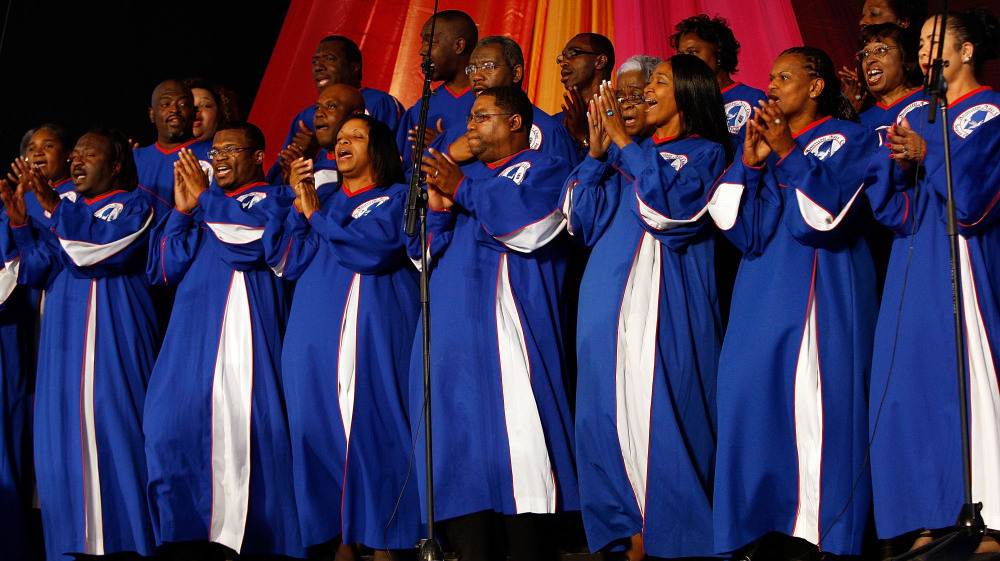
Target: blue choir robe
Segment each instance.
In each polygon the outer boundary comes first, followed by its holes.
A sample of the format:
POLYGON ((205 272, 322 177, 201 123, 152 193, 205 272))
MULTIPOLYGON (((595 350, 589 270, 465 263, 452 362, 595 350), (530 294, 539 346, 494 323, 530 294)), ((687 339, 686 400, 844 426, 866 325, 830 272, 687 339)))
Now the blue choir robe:
POLYGON ((47 559, 67 559, 70 554, 99 555, 131 551, 146 555, 153 554, 153 537, 145 492, 146 475, 141 424, 146 386, 155 355, 156 327, 149 287, 143 272, 148 235, 155 217, 143 193, 118 190, 90 200, 61 200, 49 219, 50 236, 43 236, 30 223, 10 230, 20 253, 19 282, 46 289, 45 313, 42 321, 34 406, 34 459, 47 559))
MULTIPOLYGON (((365 102, 365 113, 372 116, 385 124, 395 133, 403 113, 403 108, 400 102, 393 96, 383 91, 377 89, 362 87, 360 91, 365 102)), ((299 125, 300 121, 310 130, 315 132, 315 125, 314 121, 316 110, 315 103, 299 112, 292 121, 282 148, 289 146, 294 138, 295 134, 300 131, 299 125)), ((276 162, 268 171, 266 181, 276 185, 282 183, 280 164, 276 162)))
MULTIPOLYGON (((893 182, 882 191, 869 193, 877 220, 895 233, 875 336, 870 399, 871 457, 876 526, 881 539, 923 528, 934 529, 954 525, 964 498, 950 254, 945 212, 946 188, 940 111, 934 124, 926 123, 926 104, 914 110, 906 119, 927 141, 927 153, 922 162, 926 177, 918 182, 891 164, 893 182)), ((1000 94, 984 86, 949 104, 949 134, 958 225, 959 274, 965 334, 966 370, 970 413, 973 502, 983 502, 983 520, 991 528, 1000 527, 1000 395, 997 385, 997 355, 1000 350, 1000 231, 997 227, 1000 175, 1000 94)))
POLYGON ((863 235, 863 190, 872 182, 867 167, 879 145, 876 135, 861 125, 825 117, 804 128, 795 136, 795 148, 783 159, 772 153, 762 168, 747 167, 740 156, 720 179, 710 198, 712 218, 743 255, 733 293, 730 319, 719 360, 718 387, 719 428, 714 505, 716 551, 731 552, 772 531, 801 538, 835 554, 859 554, 871 500, 867 461, 867 384, 877 304, 873 261, 863 235))
POLYGON ((658 557, 711 556, 714 551, 711 508, 716 435, 715 380, 722 328, 717 305, 713 255, 714 231, 706 217, 706 195, 725 166, 725 151, 719 144, 696 137, 649 140, 610 151, 605 163, 589 157, 570 174, 562 203, 571 233, 593 248, 581 282, 577 340, 578 371, 576 413, 576 445, 583 517, 590 548, 595 551, 642 532, 645 553, 658 557))
POLYGON ((207 154, 212 148, 213 144, 211 140, 201 141, 197 139, 193 139, 170 150, 161 149, 159 142, 133 150, 138 176, 140 188, 149 198, 152 206, 158 214, 158 219, 166 219, 174 205, 174 163, 179 159, 179 153, 182 148, 190 149, 195 155, 204 171, 212 178, 213 170, 210 159, 207 154))
POLYGON ((759 101, 768 102, 765 92, 737 81, 721 91, 727 123, 730 134, 733 138, 734 146, 738 149, 742 147, 745 136, 746 123, 753 115, 753 110, 759 107, 759 101))
POLYGON ((265 262, 262 238, 269 206, 289 203, 281 188, 255 182, 228 193, 214 187, 202 193, 192 215, 173 210, 151 245, 147 274, 153 283, 177 287, 175 306, 150 380, 144 427, 149 478, 148 493, 157 543, 207 540, 222 544, 240 553, 303 556, 292 481, 291 454, 281 383, 281 338, 287 311, 284 283, 273 274, 265 262))
MULTIPOLYGON (((428 216, 431 318, 431 391, 433 407, 434 504, 437 521, 489 509, 502 514, 547 513, 580 509, 572 448, 573 428, 566 388, 560 319, 562 311, 561 291, 566 262, 565 244, 559 238, 564 228, 559 203, 560 190, 570 169, 566 161, 526 149, 494 165, 470 164, 454 196, 456 204, 448 211, 430 211, 428 216)), ((423 391, 422 337, 414 339, 409 382, 411 427, 418 432, 415 465, 424 465, 422 419, 423 391)), ((426 513, 425 473, 417 469, 422 511, 426 513)), ((411 259, 419 261, 419 241, 409 248, 411 259)))
MULTIPOLYGON (((860 123, 874 130, 878 133, 883 144, 888 142, 888 130, 892 124, 902 124, 903 119, 907 117, 913 110, 927 105, 928 101, 924 97, 924 91, 919 88, 888 106, 877 102, 859 115, 860 123)), ((921 123, 911 123, 911 125, 919 127, 921 123)))
MULTIPOLYGON (((475 95, 470 87, 460 92, 452 92, 446 85, 442 84, 432 90, 426 123, 428 128, 436 129, 438 120, 442 120, 442 126, 445 131, 459 131, 458 136, 466 131, 466 120, 475 101, 475 95)), ((400 120, 396 134, 397 144, 403 159, 404 169, 408 174, 411 169, 412 163, 412 149, 408 136, 408 131, 418 125, 420 113, 420 99, 415 104, 405 111, 400 120)))
MULTIPOLYGON (((529 136, 529 148, 551 156, 560 157, 567 160, 572 165, 578 164, 580 156, 575 142, 561 121, 557 120, 536 106, 533 106, 533 121, 529 136)), ((449 148, 452 143, 467 132, 467 127, 462 126, 449 129, 434 139, 430 146, 443 153, 449 153, 449 148)), ((404 170, 409 173, 411 169, 404 170)))
POLYGON ((407 481, 412 443, 407 412, 409 364, 419 307, 419 290, 416 272, 407 257, 402 223, 408 190, 405 185, 376 186, 349 195, 336 183, 322 183, 317 179, 321 207, 308 220, 297 209, 275 214, 266 225, 264 239, 269 264, 281 278, 297 281, 283 347, 282 369, 291 439, 296 502, 305 546, 317 545, 341 536, 344 543, 360 543, 375 549, 411 549, 422 534, 416 481, 407 481))
POLYGON ((34 342, 36 314, 31 305, 33 297, 40 291, 17 285, 20 254, 12 238, 6 215, 0 216, 0 539, 4 545, 4 557, 13 561, 26 561, 30 558, 26 523, 30 512, 33 479, 29 471, 31 436, 30 410, 32 398, 30 392, 34 377, 34 342))

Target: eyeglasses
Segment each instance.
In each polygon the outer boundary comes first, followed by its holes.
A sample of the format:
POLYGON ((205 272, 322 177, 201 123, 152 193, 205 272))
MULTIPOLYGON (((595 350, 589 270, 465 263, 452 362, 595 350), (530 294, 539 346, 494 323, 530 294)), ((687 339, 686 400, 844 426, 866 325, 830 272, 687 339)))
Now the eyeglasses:
POLYGON ((645 102, 644 96, 640 94, 637 94, 626 97, 618 96, 617 100, 620 106, 632 106, 640 104, 645 102))
POLYGON ((492 114, 486 113, 475 113, 467 116, 466 119, 466 124, 470 123, 474 121, 478 124, 484 123, 488 118, 496 116, 510 116, 514 113, 496 113, 492 114))
POLYGON ((578 49, 574 47, 570 47, 564 51, 558 56, 556 58, 556 63, 560 65, 563 60, 569 60, 573 59, 582 54, 588 54, 595 55, 604 54, 596 52, 578 49))
POLYGON ((209 158, 213 159, 217 159, 220 155, 225 154, 226 156, 230 156, 234 155, 234 153, 245 150, 257 150, 253 147, 227 147, 220 149, 214 149, 210 150, 207 154, 209 158))
POLYGON ((465 68, 465 74, 470 75, 478 71, 485 72, 493 72, 497 68, 507 66, 506 64, 497 64, 493 62, 487 62, 479 66, 471 64, 465 68))
POLYGON ((878 59, 883 59, 890 50, 901 48, 898 46, 889 46, 881 45, 869 50, 869 49, 859 51, 854 55, 859 62, 864 62, 869 56, 873 56, 878 59))

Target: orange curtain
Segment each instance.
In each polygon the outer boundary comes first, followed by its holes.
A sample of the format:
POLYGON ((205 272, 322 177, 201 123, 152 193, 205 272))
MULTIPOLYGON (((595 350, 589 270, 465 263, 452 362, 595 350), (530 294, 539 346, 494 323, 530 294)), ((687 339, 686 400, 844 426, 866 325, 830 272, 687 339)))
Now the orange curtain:
MULTIPOLYGON (((701 12, 727 17, 743 47, 737 79, 764 88, 771 63, 781 49, 803 43, 789 0, 492 0, 441 0, 439 10, 454 9, 465 11, 477 22, 480 38, 489 35, 508 35, 520 44, 526 58, 525 88, 536 105, 551 113, 559 112, 563 91, 555 59, 567 41, 580 32, 597 32, 610 38, 616 46, 616 58, 619 62, 634 54, 671 55, 668 38, 676 21, 701 12)), ((420 29, 433 12, 434 0, 344 0, 334 3, 322 0, 292 0, 249 118, 263 129, 268 141, 268 165, 275 160, 294 114, 315 101, 316 91, 311 79, 310 58, 320 38, 334 33, 350 37, 358 43, 364 56, 364 85, 388 91, 408 107, 419 99, 423 77, 419 69, 420 29)))
POLYGON ((555 59, 572 37, 581 32, 595 32, 606 36, 614 42, 614 12, 612 0, 538 0, 534 21, 545 23, 537 28, 531 39, 530 49, 525 49, 526 63, 526 75, 525 82, 528 94, 537 106, 550 113, 558 112, 563 101, 563 88, 559 79, 560 73, 555 59))

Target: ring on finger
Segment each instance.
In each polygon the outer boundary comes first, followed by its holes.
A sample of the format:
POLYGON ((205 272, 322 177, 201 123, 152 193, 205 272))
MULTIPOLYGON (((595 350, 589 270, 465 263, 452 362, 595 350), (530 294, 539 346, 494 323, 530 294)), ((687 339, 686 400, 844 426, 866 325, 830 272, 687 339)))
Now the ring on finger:
POLYGON ((606 111, 606 115, 609 116, 609 117, 614 115, 614 113, 612 109, 607 109, 606 111))
POLYGON ((778 125, 782 124, 782 120, 779 118, 775 119, 774 119, 773 123, 776 125, 778 125))
POLYGON ((434 173, 433 177, 437 178, 439 174, 439 170, 436 169, 434 173))

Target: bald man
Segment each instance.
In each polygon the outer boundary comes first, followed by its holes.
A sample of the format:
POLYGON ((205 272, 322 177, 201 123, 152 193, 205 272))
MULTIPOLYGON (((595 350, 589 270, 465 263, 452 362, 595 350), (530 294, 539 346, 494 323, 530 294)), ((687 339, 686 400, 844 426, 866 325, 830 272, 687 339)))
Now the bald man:
MULTIPOLYGON (((432 81, 444 82, 433 90, 429 106, 427 122, 428 133, 427 145, 442 131, 455 129, 465 132, 465 122, 475 98, 470 86, 470 81, 465 71, 478 38, 478 31, 475 23, 468 14, 457 10, 445 10, 437 14, 433 40, 431 36, 431 20, 426 21, 421 31, 422 45, 420 51, 421 58, 429 53, 433 63, 432 81)), ((409 173, 412 160, 412 149, 420 112, 420 101, 404 112, 397 134, 397 140, 404 162, 404 169, 409 173)))
POLYGON ((315 159, 313 169, 317 187, 332 182, 340 183, 340 178, 337 172, 335 153, 337 134, 344 122, 352 115, 366 113, 365 99, 360 91, 345 84, 335 84, 324 89, 320 94, 314 107, 314 117, 313 121, 320 150, 315 159))
POLYGON ((157 139, 154 144, 134 150, 134 157, 138 173, 139 185, 149 197, 158 220, 165 217, 174 204, 174 165, 182 148, 191 149, 205 171, 210 173, 211 165, 207 154, 213 144, 209 141, 200 141, 194 135, 192 129, 195 111, 191 89, 178 80, 167 79, 157 85, 152 94, 149 110, 149 117, 157 132, 157 139))
MULTIPOLYGON (((402 104, 393 96, 381 90, 362 86, 363 64, 362 54, 357 44, 348 37, 337 35, 330 35, 321 40, 312 56, 312 76, 318 93, 322 93, 325 88, 333 85, 342 84, 355 88, 364 98, 364 112, 385 123, 395 132, 403 112, 402 104)), ((311 105, 299 112, 292 121, 283 147, 295 146, 301 148, 302 156, 311 157, 317 146, 314 125, 315 105, 311 105)), ((278 181, 276 168, 272 168, 268 173, 267 178, 269 182, 278 181)))

